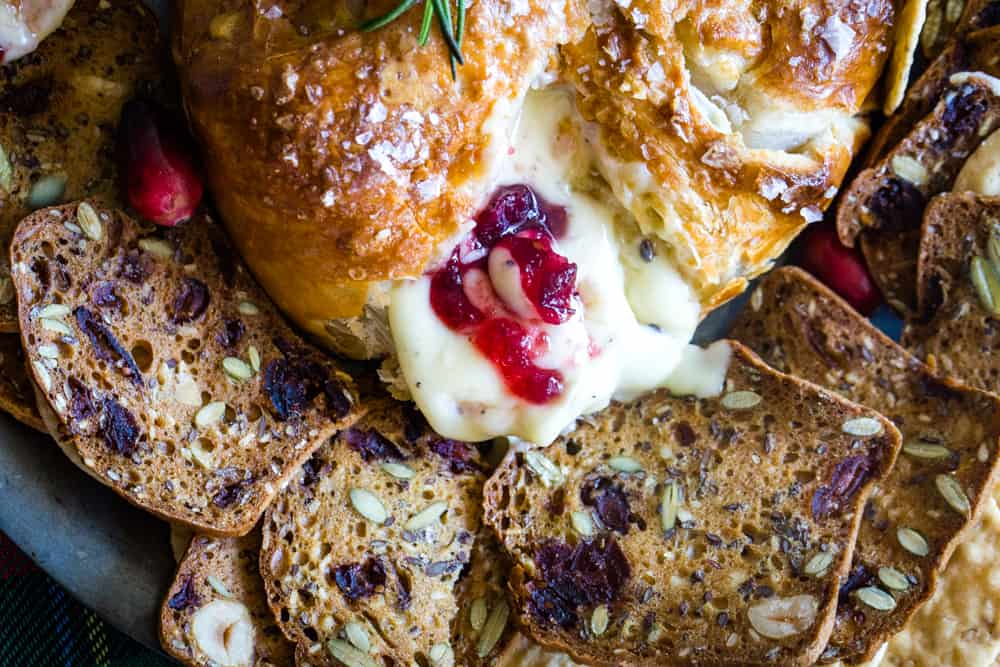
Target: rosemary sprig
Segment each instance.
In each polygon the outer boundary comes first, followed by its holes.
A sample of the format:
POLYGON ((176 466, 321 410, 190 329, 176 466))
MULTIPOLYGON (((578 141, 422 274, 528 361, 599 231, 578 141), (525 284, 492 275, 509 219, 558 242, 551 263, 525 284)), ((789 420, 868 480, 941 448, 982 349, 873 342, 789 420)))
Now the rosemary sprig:
POLYGON ((424 11, 417 44, 423 46, 428 42, 432 21, 436 17, 449 54, 449 60, 453 78, 457 76, 456 65, 464 64, 461 48, 462 38, 465 26, 466 14, 465 0, 457 0, 457 25, 453 25, 451 11, 451 0, 403 0, 397 6, 382 16, 371 19, 360 26, 360 31, 367 32, 377 30, 388 25, 402 16, 421 1, 424 3, 424 11))

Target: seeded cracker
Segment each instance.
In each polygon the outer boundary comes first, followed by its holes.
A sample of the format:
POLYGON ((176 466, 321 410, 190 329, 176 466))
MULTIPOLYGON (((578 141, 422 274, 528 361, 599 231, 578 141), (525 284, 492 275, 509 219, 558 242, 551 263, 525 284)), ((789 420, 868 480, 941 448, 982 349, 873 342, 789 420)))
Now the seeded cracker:
POLYGON ((991 240, 1000 236, 1000 198, 977 196, 971 193, 954 193, 937 198, 928 208, 920 252, 918 295, 926 324, 916 320, 909 323, 904 332, 904 343, 930 364, 987 391, 996 392, 1000 389, 1000 358, 995 352, 1000 339, 997 299, 1000 294, 1000 248, 991 240), (974 263, 979 270, 973 273, 974 263))
POLYGON ((950 87, 929 115, 922 120, 874 166, 861 172, 843 195, 837 214, 837 225, 841 240, 852 246, 860 233, 867 263, 887 302, 902 313, 911 312, 915 305, 914 293, 917 249, 920 223, 927 201, 936 194, 949 190, 967 158, 992 131, 1000 127, 1000 80, 983 74, 958 73, 950 77, 950 87))
POLYGON ((886 73, 883 79, 887 87, 883 110, 887 116, 892 114, 899 106, 906 90, 914 57, 927 13, 928 0, 906 0, 895 25, 895 36, 892 56, 886 73))
POLYGON ((122 213, 85 202, 36 212, 19 225, 12 248, 13 279, 18 293, 22 338, 32 376, 59 421, 55 434, 65 449, 74 450, 93 474, 129 501, 167 520, 183 523, 210 534, 239 535, 250 530, 282 483, 327 437, 355 419, 357 400, 350 377, 292 333, 228 248, 218 226, 204 218, 181 228, 148 234, 122 213), (81 213, 98 224, 79 225, 81 213))
MULTIPOLYGON (((164 53, 155 16, 137 0, 77 0, 58 30, 45 39, 34 53, 3 66, 4 77, 0 78, 0 241, 6 247, 18 222, 35 208, 91 196, 110 204, 118 202, 114 149, 114 134, 123 102, 158 87, 163 73, 164 53)), ((0 261, 0 331, 17 331, 17 312, 9 282, 9 269, 6 255, 0 261)))
POLYGON ((282 634, 268 606, 263 583, 258 569, 261 534, 256 530, 241 538, 216 538, 200 535, 195 537, 179 567, 161 608, 160 621, 160 640, 164 650, 180 662, 191 667, 213 667, 217 665, 229 665, 243 667, 292 667, 294 647, 282 634))
POLYGON ((479 536, 484 466, 476 448, 466 443, 444 439, 431 432, 419 414, 396 401, 370 402, 366 417, 318 450, 277 498, 265 517, 261 566, 271 606, 286 636, 296 643, 300 660, 313 665, 357 665, 410 664, 463 665, 492 664, 508 635, 509 606, 499 587, 506 575, 500 559, 479 536))
POLYGON ((941 379, 902 348, 889 340, 833 293, 799 268, 783 268, 768 275, 760 284, 760 309, 746 308, 731 335, 750 344, 771 366, 839 392, 846 398, 884 412, 903 433, 903 447, 894 467, 866 508, 850 574, 842 587, 835 629, 822 660, 853 663, 871 659, 884 641, 900 630, 919 607, 931 596, 950 554, 976 520, 994 478, 1000 434, 1000 399, 948 379, 941 379))
POLYGON ((628 404, 615 404, 545 449, 514 448, 486 486, 485 518, 515 562, 510 580, 518 616, 533 640, 587 663, 645 665, 811 665, 819 655, 832 628, 840 576, 846 574, 863 505, 875 481, 888 472, 899 446, 899 434, 888 420, 822 389, 770 369, 739 343, 730 343, 732 355, 722 396, 708 399, 675 398, 660 390, 628 404), (868 435, 845 434, 844 424, 860 424, 868 435))

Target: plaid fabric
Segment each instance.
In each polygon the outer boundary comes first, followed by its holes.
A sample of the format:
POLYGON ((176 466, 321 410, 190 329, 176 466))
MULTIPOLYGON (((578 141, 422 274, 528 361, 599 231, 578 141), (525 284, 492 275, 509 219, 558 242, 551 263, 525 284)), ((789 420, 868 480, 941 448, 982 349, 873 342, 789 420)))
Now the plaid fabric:
POLYGON ((161 655, 150 651, 108 625, 93 612, 74 599, 42 571, 4 534, 0 532, 0 667, 90 667, 167 667, 176 664, 161 655))

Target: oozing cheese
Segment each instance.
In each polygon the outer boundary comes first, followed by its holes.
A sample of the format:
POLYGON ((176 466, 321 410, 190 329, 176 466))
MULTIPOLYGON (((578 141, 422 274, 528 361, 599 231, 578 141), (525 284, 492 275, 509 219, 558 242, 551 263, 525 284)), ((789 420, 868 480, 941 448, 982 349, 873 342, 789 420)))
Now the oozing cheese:
MULTIPOLYGON (((430 306, 430 278, 398 282, 391 291, 389 311, 390 325, 399 362, 413 399, 436 430, 446 437, 476 441, 507 434, 538 443, 549 443, 580 416, 602 409, 613 398, 626 400, 652 388, 669 385, 675 368, 685 369, 676 385, 703 395, 720 392, 728 358, 728 348, 719 345, 710 355, 688 344, 699 319, 700 307, 694 293, 662 254, 647 261, 640 257, 638 231, 616 203, 605 201, 572 186, 588 176, 593 154, 577 129, 571 97, 559 90, 530 92, 496 185, 526 183, 550 203, 565 207, 568 220, 567 232, 555 242, 555 249, 577 265, 578 308, 569 321, 559 325, 541 325, 549 340, 547 350, 535 364, 562 372, 563 392, 545 404, 531 404, 510 394, 495 367, 462 335, 449 330, 438 318, 430 306)), ((489 278, 512 310, 527 309, 516 272, 505 270, 506 262, 490 259, 489 278)))

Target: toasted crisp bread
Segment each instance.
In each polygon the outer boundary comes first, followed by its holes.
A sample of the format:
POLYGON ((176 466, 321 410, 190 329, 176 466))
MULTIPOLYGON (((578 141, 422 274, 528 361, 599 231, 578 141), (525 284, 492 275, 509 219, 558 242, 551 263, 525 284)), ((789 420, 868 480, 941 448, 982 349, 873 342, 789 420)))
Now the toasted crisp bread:
MULTIPOLYGON (((138 0, 77 0, 59 29, 45 39, 34 53, 3 66, 4 77, 0 77, 0 242, 7 246, 18 222, 33 209, 90 196, 112 205, 118 202, 114 150, 115 130, 123 103, 130 98, 158 87, 165 71, 165 55, 155 16, 138 0)), ((17 315, 6 254, 0 260, 0 331, 17 331, 17 315)))
POLYGON ((189 527, 178 524, 170 524, 170 533, 169 537, 170 543, 170 549, 175 561, 179 564, 183 558, 194 536, 194 532, 189 527))
POLYGON ((215 667, 222 664, 237 667, 291 667, 295 648, 282 634, 269 608, 259 569, 260 532, 256 530, 241 538, 215 538, 201 535, 194 537, 181 563, 161 608, 160 621, 160 642, 165 651, 183 664, 192 667, 215 667))
POLYGON ((514 448, 486 486, 485 517, 513 559, 511 586, 522 623, 534 640, 586 663, 644 665, 811 665, 822 651, 833 624, 840 578, 847 574, 862 509, 874 483, 889 471, 901 441, 895 427, 878 413, 848 402, 826 390, 770 369, 740 343, 720 342, 732 348, 722 396, 707 399, 675 398, 660 390, 628 404, 612 405, 545 449, 514 448), (853 426, 869 435, 856 437, 843 431, 853 426))
POLYGON ((991 132, 1000 127, 1000 80, 981 73, 958 73, 950 78, 951 86, 928 116, 921 121, 873 167, 863 170, 854 180, 843 196, 837 215, 838 231, 842 241, 852 246, 859 233, 866 232, 862 248, 873 276, 889 303, 906 314, 915 307, 916 263, 918 233, 924 209, 930 197, 950 189, 965 160, 991 132))
POLYGON ((872 498, 861 527, 850 577, 844 585, 834 633, 822 659, 850 663, 870 659, 884 642, 899 630, 930 596, 951 553, 975 521, 994 481, 1000 438, 1000 398, 937 376, 900 346, 888 339, 836 295, 800 269, 788 266, 764 277, 731 334, 756 349, 771 366, 839 392, 846 398, 884 412, 903 433, 904 447, 893 469, 872 498), (863 586, 875 586, 891 596, 892 608, 877 610, 850 593, 863 586), (898 537, 903 529, 918 531, 927 549, 923 556, 905 547, 914 541, 898 537), (903 576, 880 577, 881 568, 894 568, 903 576))
POLYGON ((882 110, 887 116, 896 111, 903 99, 909 80, 911 69, 927 14, 928 0, 906 0, 895 26, 893 53, 884 80, 887 86, 886 94, 882 110))
POLYGON ((31 383, 25 364, 25 359, 20 338, 17 334, 0 333, 0 408, 21 422, 39 431, 47 432, 37 408, 31 383))
POLYGON ((161 517, 213 535, 246 534, 282 484, 325 438, 355 420, 358 405, 352 381, 329 359, 303 343, 285 323, 227 246, 220 228, 205 217, 175 230, 148 233, 125 215, 92 202, 40 210, 19 224, 12 247, 13 277, 18 296, 22 339, 33 378, 59 420, 57 436, 96 476, 129 501, 161 517))
POLYGON ((313 665, 335 665, 361 650, 375 664, 430 664, 451 665, 490 664, 503 649, 509 607, 498 588, 505 575, 499 571, 493 580, 487 575, 503 565, 479 540, 484 465, 475 446, 437 437, 413 409, 390 399, 369 403, 367 416, 316 452, 291 481, 265 515, 261 566, 272 609, 287 637, 296 643, 299 659, 313 665), (480 610, 475 621, 466 617, 474 603, 480 610), (459 639, 454 633, 467 631, 475 634, 459 639))
POLYGON ((1000 330, 997 316, 985 307, 970 273, 974 255, 990 262, 989 242, 1000 219, 1000 198, 978 196, 972 193, 953 193, 938 198, 931 203, 926 214, 918 270, 918 296, 923 318, 908 322, 903 334, 903 343, 937 369, 987 391, 1000 392, 1000 359, 994 352, 1000 330))

